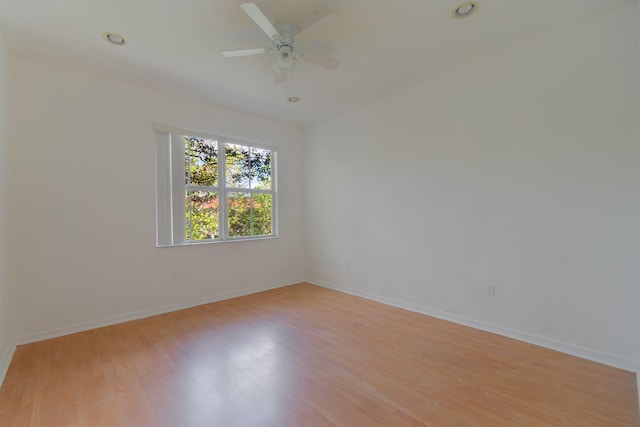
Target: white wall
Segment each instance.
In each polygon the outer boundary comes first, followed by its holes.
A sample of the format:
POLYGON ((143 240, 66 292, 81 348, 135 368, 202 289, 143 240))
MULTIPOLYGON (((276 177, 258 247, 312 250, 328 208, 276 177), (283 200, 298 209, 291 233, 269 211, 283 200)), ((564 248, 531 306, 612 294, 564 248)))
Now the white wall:
POLYGON ((305 278, 302 218, 299 211, 302 204, 302 130, 291 126, 220 108, 91 73, 12 56, 11 67, 11 157, 13 161, 11 203, 13 244, 11 258, 17 289, 16 333, 21 341, 28 341, 159 311, 272 286, 295 283, 305 278), (279 146, 279 199, 280 239, 166 248, 155 248, 155 143, 154 122, 279 146), (178 282, 170 282, 170 271, 178 272, 178 282))
POLYGON ((311 280, 317 283, 333 286, 521 337, 630 369, 640 360, 640 232, 640 200, 638 152, 638 15, 635 2, 600 17, 515 42, 513 46, 456 69, 382 101, 306 129, 306 203, 311 280), (484 296, 486 284, 496 285, 496 297, 484 296))
POLYGON ((9 259, 9 182, 8 137, 8 78, 9 71, 8 56, 3 37, 0 32, 0 381, 4 376, 10 358, 13 353, 14 346, 12 342, 13 335, 12 330, 12 297, 10 288, 9 259))

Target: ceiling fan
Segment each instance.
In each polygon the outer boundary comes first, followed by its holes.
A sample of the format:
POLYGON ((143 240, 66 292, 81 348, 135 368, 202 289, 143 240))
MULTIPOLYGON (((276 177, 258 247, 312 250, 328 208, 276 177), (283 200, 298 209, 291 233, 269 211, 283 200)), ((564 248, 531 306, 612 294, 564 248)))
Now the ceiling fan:
MULTIPOLYGON (((247 14, 262 30, 268 36, 272 43, 271 47, 257 48, 227 51, 222 53, 227 58, 263 54, 277 54, 276 59, 272 67, 276 74, 276 82, 286 82, 288 75, 293 76, 293 71, 300 66, 300 59, 333 71, 340 64, 339 60, 302 47, 294 38, 301 32, 297 26, 290 24, 282 24, 274 26, 255 3, 242 3, 241 7, 247 14)), ((326 15, 309 25, 314 24, 323 19, 326 15)))

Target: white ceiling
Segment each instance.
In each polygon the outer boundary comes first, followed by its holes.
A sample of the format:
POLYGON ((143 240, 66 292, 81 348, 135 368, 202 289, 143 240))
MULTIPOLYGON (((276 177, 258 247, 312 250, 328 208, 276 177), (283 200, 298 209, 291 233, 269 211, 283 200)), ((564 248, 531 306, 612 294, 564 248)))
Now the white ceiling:
POLYGON ((0 28, 12 54, 81 67, 196 97, 212 103, 300 125, 310 124, 392 93, 420 81, 430 74, 508 44, 515 39, 616 7, 634 0, 479 0, 480 7, 473 16, 460 20, 451 19, 451 12, 462 0, 254 0, 273 24, 290 23, 301 26, 314 17, 330 11, 336 12, 302 34, 317 50, 340 59, 342 63, 337 70, 331 71, 309 64, 295 75, 295 82, 286 85, 273 83, 274 75, 270 68, 273 59, 266 55, 226 59, 221 51, 270 46, 270 41, 240 7, 244 0, 1 0, 0 5, 0 28), (126 47, 111 46, 102 40, 101 34, 108 31, 120 33, 128 39, 126 47), (287 103, 287 97, 296 95, 302 99, 298 104, 287 103))

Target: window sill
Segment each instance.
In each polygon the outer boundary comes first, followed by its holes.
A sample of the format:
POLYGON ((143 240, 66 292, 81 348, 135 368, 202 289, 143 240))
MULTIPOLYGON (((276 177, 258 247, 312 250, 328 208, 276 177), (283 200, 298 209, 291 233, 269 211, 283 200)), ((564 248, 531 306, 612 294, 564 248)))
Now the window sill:
POLYGON ((190 246, 195 246, 215 244, 229 243, 234 242, 251 242, 269 240, 278 239, 278 236, 266 236, 262 237, 242 238, 233 238, 222 240, 212 240, 194 241, 190 241, 182 243, 175 244, 161 245, 156 245, 157 248, 177 247, 190 246))

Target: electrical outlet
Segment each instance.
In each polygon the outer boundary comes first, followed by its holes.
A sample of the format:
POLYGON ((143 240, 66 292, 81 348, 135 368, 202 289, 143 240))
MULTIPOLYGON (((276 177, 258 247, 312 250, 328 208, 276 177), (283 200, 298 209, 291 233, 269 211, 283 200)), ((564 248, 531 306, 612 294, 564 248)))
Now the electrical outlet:
POLYGON ((171 271, 169 275, 172 282, 177 282, 178 280, 178 273, 174 271, 171 271))
POLYGON ((485 295, 488 296, 492 297, 495 296, 495 285, 491 284, 487 284, 485 288, 485 295))

